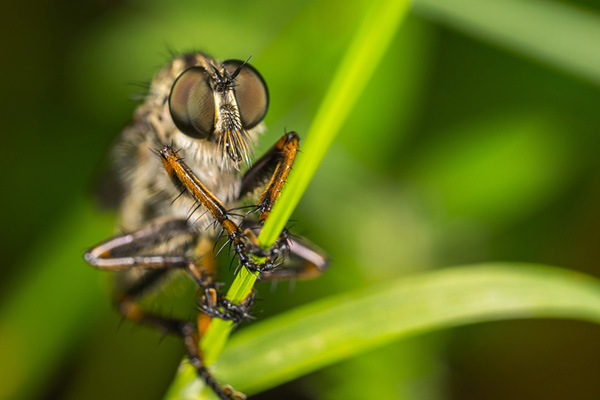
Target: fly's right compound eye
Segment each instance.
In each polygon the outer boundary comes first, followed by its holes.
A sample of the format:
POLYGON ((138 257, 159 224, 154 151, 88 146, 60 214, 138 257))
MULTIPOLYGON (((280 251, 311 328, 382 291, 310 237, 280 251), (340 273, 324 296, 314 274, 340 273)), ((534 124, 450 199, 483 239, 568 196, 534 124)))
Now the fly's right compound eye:
POLYGON ((191 67, 183 72, 176 80, 173 84, 169 98, 169 108, 171 116, 177 128, 185 134, 191 137, 201 139, 205 139, 210 136, 214 128, 215 118, 215 104, 213 91, 209 85, 207 71, 201 67, 191 67))

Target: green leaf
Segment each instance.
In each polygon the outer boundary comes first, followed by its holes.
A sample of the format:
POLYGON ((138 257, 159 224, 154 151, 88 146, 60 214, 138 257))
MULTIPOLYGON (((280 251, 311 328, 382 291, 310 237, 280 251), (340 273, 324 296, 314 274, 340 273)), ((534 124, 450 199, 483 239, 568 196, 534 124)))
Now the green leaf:
MULTIPOLYGON (((600 323, 600 281, 589 276, 563 269, 538 265, 498 263, 456 267, 419 274, 389 282, 372 285, 364 289, 326 298, 250 326, 232 338, 219 360, 215 374, 220 381, 230 383, 239 390, 252 394, 291 380, 323 367, 404 338, 451 327, 487 321, 522 318, 570 318, 600 323)), ((171 391, 169 399, 188 399, 184 385, 180 385, 180 392, 171 391)), ((195 379, 191 373, 187 379, 195 379)))
POLYGON ((600 17, 592 12, 555 1, 545 0, 443 0, 415 0, 414 9, 419 14, 487 41, 495 43, 546 64, 559 68, 596 84, 600 84, 600 52, 597 47, 600 42, 600 17))

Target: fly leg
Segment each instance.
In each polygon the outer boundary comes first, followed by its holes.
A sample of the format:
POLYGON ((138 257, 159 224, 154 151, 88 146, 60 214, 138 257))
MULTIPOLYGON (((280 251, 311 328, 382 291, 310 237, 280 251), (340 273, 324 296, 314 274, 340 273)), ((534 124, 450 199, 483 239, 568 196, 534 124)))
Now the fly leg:
MULTIPOLYGON (((268 217, 272 208, 277 200, 292 168, 299 147, 299 137, 294 131, 283 135, 254 165, 243 177, 240 193, 240 197, 248 196, 263 187, 265 188, 258 201, 257 210, 260 214, 260 220, 262 224, 268 217)), ((275 243, 264 255, 270 262, 260 271, 263 273, 276 270, 278 264, 277 260, 284 261, 289 251, 290 240, 288 230, 284 229, 275 243)))
POLYGON ((165 220, 150 224, 133 232, 114 236, 90 249, 83 254, 87 263, 99 269, 119 271, 137 267, 142 267, 150 269, 160 269, 187 268, 188 260, 185 256, 171 255, 139 255, 140 250, 150 249, 173 240, 186 241, 193 240, 194 235, 189 229, 186 220, 165 220))
POLYGON ((246 173, 243 178, 240 193, 240 198, 249 195, 266 185, 257 205, 261 221, 264 222, 267 218, 273 206, 278 198, 290 172, 298 151, 299 141, 298 135, 294 132, 284 134, 246 173))
MULTIPOLYGON (((150 288, 164 276, 170 269, 184 269, 196 283, 203 295, 200 299, 200 310, 210 317, 215 317, 240 323, 245 319, 249 318, 248 307, 242 308, 232 306, 219 292, 215 280, 216 267, 212 250, 212 241, 200 238, 190 231, 187 221, 183 220, 165 220, 154 222, 133 232, 117 235, 99 244, 85 252, 84 257, 89 264, 100 269, 114 271, 120 271, 135 268, 142 268, 147 271, 137 280, 146 288, 150 288), (142 254, 167 243, 171 243, 175 246, 185 247, 185 243, 196 243, 195 253, 204 255, 198 263, 184 255, 157 254, 153 255, 142 254)), ((184 249, 177 254, 185 254, 184 249)))
MULTIPOLYGON (((256 262, 254 257, 266 257, 268 253, 261 249, 254 234, 251 230, 242 230, 230 217, 224 206, 202 183, 178 155, 176 151, 169 145, 165 145, 160 151, 161 158, 166 171, 178 189, 185 190, 197 201, 205 207, 212 216, 223 228, 229 239, 233 245, 233 249, 238 257, 240 265, 244 266, 251 271, 262 271, 265 267, 261 264, 256 262)), ((266 264, 269 265, 269 259, 266 264)))
POLYGON ((199 239, 196 234, 191 231, 186 220, 174 219, 165 219, 152 222, 145 226, 132 232, 116 235, 98 244, 85 252, 84 257, 87 263, 99 269, 113 271, 120 271, 132 269, 142 269, 146 271, 138 280, 138 284, 143 288, 149 288, 170 270, 179 269, 187 271, 199 287, 204 288, 212 286, 215 270, 204 262, 205 267, 201 268, 186 255, 184 249, 199 239), (166 246, 171 248, 168 254, 164 254, 166 246), (177 253, 173 249, 181 249, 177 253))
POLYGON ((152 283, 147 279, 130 288, 126 293, 122 294, 117 297, 117 307, 120 313, 127 319, 137 323, 147 325, 155 328, 165 333, 179 335, 182 339, 190 362, 196 370, 199 377, 201 377, 212 390, 223 400, 246 399, 246 396, 241 393, 237 392, 229 385, 222 387, 209 372, 203 361, 203 357, 198 345, 200 337, 204 332, 205 327, 200 325, 204 320, 205 314, 199 314, 197 323, 172 318, 153 313, 143 308, 138 302, 138 300, 152 283))
MULTIPOLYGON (((146 272, 139 277, 130 287, 117 295, 115 300, 118 311, 127 319, 140 324, 148 325, 166 333, 176 334, 182 338, 189 358, 197 373, 215 392, 222 400, 245 399, 244 395, 227 386, 222 388, 209 372, 203 362, 201 352, 198 346, 199 338, 204 332, 210 319, 204 314, 199 314, 196 323, 171 318, 148 311, 139 304, 140 299, 153 287, 158 283, 169 270, 178 269, 186 270, 204 294, 205 303, 211 306, 200 307, 206 314, 218 313, 220 317, 240 318, 232 313, 228 314, 221 311, 221 305, 211 299, 218 298, 213 278, 215 273, 214 258, 205 256, 199 263, 185 256, 165 255, 139 255, 166 243, 187 243, 197 239, 196 235, 190 231, 185 220, 166 220, 152 223, 134 232, 115 236, 101 243, 87 251, 84 256, 88 263, 100 269, 115 271, 144 268, 146 272)), ((206 242, 200 239, 197 246, 202 246, 206 242)))

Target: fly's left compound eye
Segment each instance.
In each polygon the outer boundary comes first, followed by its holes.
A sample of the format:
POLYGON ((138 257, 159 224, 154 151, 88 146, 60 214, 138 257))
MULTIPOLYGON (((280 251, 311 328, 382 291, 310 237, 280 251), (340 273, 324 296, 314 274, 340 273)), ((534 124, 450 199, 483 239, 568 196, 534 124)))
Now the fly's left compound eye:
POLYGON ((208 78, 207 71, 201 67, 191 67, 183 72, 176 80, 173 84, 169 98, 169 107, 170 113, 175 124, 178 129, 188 136, 200 139, 205 139, 211 134, 214 128, 215 118, 215 104, 213 91, 208 82, 208 78))
POLYGON ((234 60, 228 60, 223 63, 223 66, 231 76, 242 64, 243 66, 234 80, 233 88, 238 105, 243 127, 246 129, 251 129, 262 121, 267 111, 269 99, 266 84, 258 71, 248 64, 243 65, 244 61, 234 60))

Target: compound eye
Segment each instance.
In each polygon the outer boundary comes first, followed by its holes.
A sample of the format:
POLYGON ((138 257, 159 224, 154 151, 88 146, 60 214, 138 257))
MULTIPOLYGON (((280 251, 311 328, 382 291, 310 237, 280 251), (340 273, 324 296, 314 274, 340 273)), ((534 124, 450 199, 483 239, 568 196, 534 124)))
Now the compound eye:
POLYGON ((260 74, 253 67, 238 60, 228 60, 223 63, 223 67, 226 69, 230 76, 233 74, 243 65, 243 66, 234 80, 233 87, 238 105, 243 127, 246 129, 251 129, 262 121, 267 111, 269 99, 266 84, 260 74))
POLYGON ((200 139, 205 139, 210 135, 214 128, 215 116, 215 105, 213 92, 207 81, 208 75, 205 69, 201 67, 192 67, 182 72, 173 84, 169 98, 169 109, 173 120, 176 126, 180 131, 189 136, 200 139))

